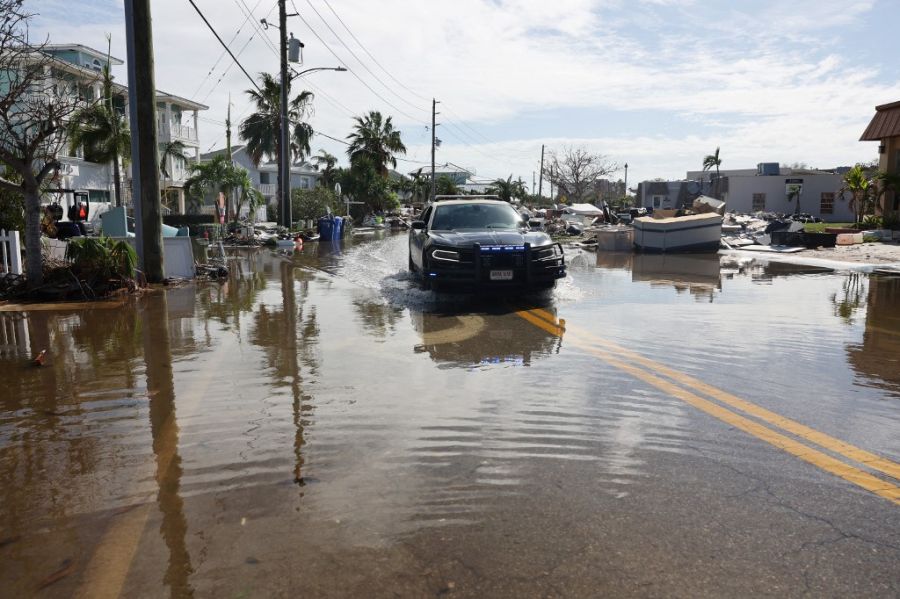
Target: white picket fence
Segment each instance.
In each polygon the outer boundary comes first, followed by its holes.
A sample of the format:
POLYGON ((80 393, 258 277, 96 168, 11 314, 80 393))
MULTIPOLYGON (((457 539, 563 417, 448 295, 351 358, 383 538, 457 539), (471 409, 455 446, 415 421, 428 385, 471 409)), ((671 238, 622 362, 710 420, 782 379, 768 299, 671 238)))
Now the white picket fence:
POLYGON ((20 237, 18 231, 10 231, 0 230, 0 274, 12 274, 19 275, 23 274, 21 252, 20 237))

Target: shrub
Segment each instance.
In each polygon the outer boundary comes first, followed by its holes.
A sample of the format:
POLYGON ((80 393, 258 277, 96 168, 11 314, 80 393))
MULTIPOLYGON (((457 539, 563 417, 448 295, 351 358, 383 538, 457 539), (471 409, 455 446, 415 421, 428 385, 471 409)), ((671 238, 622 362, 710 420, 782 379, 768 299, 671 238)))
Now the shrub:
POLYGON ((66 252, 66 257, 71 263, 71 268, 74 274, 92 286, 98 283, 105 283, 112 279, 123 281, 134 279, 136 274, 137 254, 133 247, 124 240, 114 240, 105 236, 91 237, 74 238, 69 242, 66 252))

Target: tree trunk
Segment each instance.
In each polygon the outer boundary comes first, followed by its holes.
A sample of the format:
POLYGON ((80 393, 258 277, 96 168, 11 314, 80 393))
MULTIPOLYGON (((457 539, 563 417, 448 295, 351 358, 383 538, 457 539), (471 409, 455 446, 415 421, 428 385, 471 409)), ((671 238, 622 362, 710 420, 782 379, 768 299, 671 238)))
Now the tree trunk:
POLYGON ((24 233, 26 254, 25 265, 25 273, 29 287, 33 288, 39 286, 43 283, 41 243, 41 207, 39 190, 36 186, 32 188, 30 186, 24 190, 25 212, 25 229, 24 233))
POLYGON ((115 204, 118 208, 122 206, 121 193, 121 178, 118 155, 116 155, 113 160, 113 174, 114 182, 115 204))

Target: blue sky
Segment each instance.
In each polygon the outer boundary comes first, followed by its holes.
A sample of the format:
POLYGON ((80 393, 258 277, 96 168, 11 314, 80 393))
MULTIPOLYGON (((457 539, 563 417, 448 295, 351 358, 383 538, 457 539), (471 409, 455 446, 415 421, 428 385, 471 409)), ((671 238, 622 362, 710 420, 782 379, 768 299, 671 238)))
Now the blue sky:
MULTIPOLYGON (((481 177, 522 176, 529 184, 540 159, 540 147, 583 146, 607 156, 612 163, 629 165, 629 184, 656 177, 677 178, 699 167, 703 157, 720 145, 724 168, 751 168, 760 161, 802 162, 823 168, 875 159, 875 144, 857 142, 877 104, 900 100, 900 66, 889 45, 900 25, 899 0, 694 1, 690 0, 418 0, 295 0, 287 6, 302 16, 290 19, 290 30, 305 43, 304 67, 347 65, 354 73, 315 73, 302 82, 318 96, 310 121, 317 130, 342 138, 350 131, 353 115, 374 109, 392 115, 410 149, 401 170, 413 170, 429 159, 430 98, 441 100, 438 161, 473 167, 481 177)), ((200 128, 202 151, 225 144, 222 125, 230 91, 235 120, 248 112, 244 92, 251 84, 226 56, 212 69, 222 50, 186 0, 153 0, 157 87, 208 104, 200 128)), ((113 35, 113 54, 125 59, 122 2, 106 0, 43 0, 29 2, 36 13, 33 35, 50 37, 52 43, 82 43, 102 50, 107 32, 113 35)), ((255 31, 259 18, 277 19, 276 0, 195 0, 224 39, 229 40, 250 74, 277 70, 277 56, 263 38, 277 44, 277 30, 255 31)), ((319 136, 312 145, 342 156, 342 146, 319 136)), ((118 67, 117 78, 125 83, 126 69, 118 67)))

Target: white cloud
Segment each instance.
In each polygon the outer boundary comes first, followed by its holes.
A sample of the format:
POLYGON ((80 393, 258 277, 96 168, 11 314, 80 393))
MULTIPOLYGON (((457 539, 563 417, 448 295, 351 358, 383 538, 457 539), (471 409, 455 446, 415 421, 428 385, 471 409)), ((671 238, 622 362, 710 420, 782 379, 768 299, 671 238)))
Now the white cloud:
MULTIPOLYGON (((422 97, 410 94, 392 82, 350 38, 322 0, 312 0, 312 5, 390 89, 378 82, 352 58, 304 0, 295 0, 296 8, 318 33, 367 83, 394 106, 379 100, 349 73, 316 73, 306 80, 320 94, 313 125, 322 131, 342 137, 349 131, 351 115, 375 108, 390 113, 404 129, 412 157, 427 160, 426 133, 432 95, 443 101, 441 121, 452 123, 464 118, 475 128, 498 122, 514 123, 526 114, 558 115, 565 108, 589 109, 614 120, 631 110, 656 111, 698 123, 698 134, 686 136, 661 135, 636 121, 633 134, 611 137, 601 130, 584 130, 583 140, 621 162, 630 162, 629 181, 658 176, 680 176, 710 150, 720 145, 730 167, 745 167, 769 159, 797 160, 824 166, 870 158, 871 148, 856 141, 876 104, 900 98, 900 83, 880 80, 877 69, 860 69, 847 55, 841 31, 855 35, 873 15, 873 1, 810 0, 788 3, 772 2, 753 12, 727 8, 711 18, 705 5, 664 0, 623 1, 560 0, 550 3, 533 0, 461 0, 438 2, 329 0, 359 39, 391 73, 422 97)), ((153 4, 157 87, 209 103, 206 117, 222 122, 229 89, 235 104, 235 119, 247 109, 242 91, 251 85, 239 70, 233 67, 206 99, 229 59, 223 59, 210 79, 203 81, 222 50, 188 3, 181 0, 156 0, 153 4)), ((578 141, 534 139, 525 126, 515 135, 520 141, 478 145, 479 136, 444 127, 441 157, 500 176, 513 172, 527 179, 536 167, 540 145, 578 141)), ((80 11, 84 23, 71 23, 69 3, 49 0, 40 3, 40 31, 49 33, 55 43, 76 42, 103 48, 105 31, 113 32, 113 53, 125 58, 121 4, 101 1, 80 11)), ((240 50, 253 30, 238 2, 196 1, 225 40, 242 28, 232 48, 240 50)), ((276 42, 276 29, 256 34, 239 58, 251 74, 277 70, 277 57, 261 40, 261 34, 276 42)), ((338 60, 294 17, 289 28, 306 43, 306 66, 335 65, 338 60)), ((253 20, 277 18, 271 2, 244 1, 254 10, 253 20)), ((221 127, 202 122, 203 150, 221 138, 221 127)), ((341 146, 325 140, 322 145, 335 153, 341 146)))

